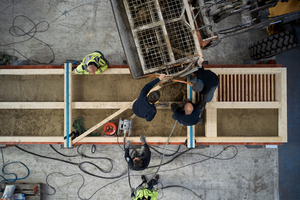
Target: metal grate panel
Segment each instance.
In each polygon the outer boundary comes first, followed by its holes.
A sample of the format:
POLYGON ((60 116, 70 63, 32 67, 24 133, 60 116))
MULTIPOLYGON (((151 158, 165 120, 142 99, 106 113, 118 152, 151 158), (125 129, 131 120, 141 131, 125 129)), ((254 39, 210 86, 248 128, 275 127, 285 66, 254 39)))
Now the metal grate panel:
POLYGON ((150 24, 154 22, 158 22, 160 20, 159 18, 157 9, 155 5, 155 0, 145 1, 147 0, 128 0, 128 4, 131 17, 133 21, 133 25, 135 29, 144 25, 150 24))
POLYGON ((175 59, 176 60, 190 56, 195 54, 196 50, 192 33, 190 27, 185 23, 181 20, 182 21, 178 21, 166 24, 166 28, 168 33, 170 42, 175 59))
POLYGON ((144 59, 144 67, 148 69, 154 68, 158 66, 164 65, 171 61, 168 53, 168 49, 166 43, 162 28, 159 26, 152 28, 140 31, 137 32, 137 37, 141 51, 143 59, 144 59))
POLYGON ((163 1, 159 1, 160 6, 163 16, 164 20, 166 21, 174 19, 180 18, 184 7, 182 0, 165 0, 163 1))

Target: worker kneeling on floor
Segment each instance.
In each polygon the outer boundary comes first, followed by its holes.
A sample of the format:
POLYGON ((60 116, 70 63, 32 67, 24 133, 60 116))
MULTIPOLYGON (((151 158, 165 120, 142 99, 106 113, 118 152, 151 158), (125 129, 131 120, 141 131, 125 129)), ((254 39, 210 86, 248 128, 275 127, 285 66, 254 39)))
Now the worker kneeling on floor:
POLYGON ((132 200, 157 200, 158 194, 158 193, 155 188, 153 191, 153 186, 157 184, 158 184, 159 177, 158 173, 155 177, 155 179, 151 179, 148 183, 147 182, 146 178, 144 175, 141 176, 142 182, 137 188, 135 194, 133 187, 131 190, 131 196, 132 200), (144 182, 145 183, 147 183, 147 186, 148 187, 143 187, 144 182))
POLYGON ((92 52, 94 53, 89 54, 83 58, 83 60, 80 65, 79 64, 75 70, 76 75, 77 74, 99 74, 106 70, 108 67, 108 61, 105 59, 103 54, 99 51, 92 52))
POLYGON ((156 79, 145 85, 143 89, 142 89, 138 98, 134 103, 132 107, 132 109, 135 115, 141 118, 145 118, 147 122, 148 121, 152 121, 155 116, 157 111, 155 106, 154 104, 159 100, 160 96, 160 92, 158 91, 154 91, 149 94, 148 94, 150 91, 157 83, 165 78, 165 74, 160 74, 159 78, 156 79))
POLYGON ((134 150, 132 154, 133 154, 132 157, 130 157, 129 152, 130 141, 127 141, 125 148, 125 159, 129 166, 130 167, 134 170, 143 170, 147 168, 150 162, 151 156, 151 152, 148 145, 147 144, 143 135, 142 137, 141 135, 140 140, 143 144, 143 146, 140 153, 135 150, 134 150))

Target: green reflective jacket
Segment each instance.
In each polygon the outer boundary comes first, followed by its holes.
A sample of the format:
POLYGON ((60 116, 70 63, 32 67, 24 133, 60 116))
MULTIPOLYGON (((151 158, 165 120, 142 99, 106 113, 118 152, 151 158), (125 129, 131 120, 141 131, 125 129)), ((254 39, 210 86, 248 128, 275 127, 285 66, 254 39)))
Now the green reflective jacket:
POLYGON ((87 72, 87 67, 89 64, 89 63, 93 62, 95 63, 97 67, 97 72, 96 70, 95 74, 99 74, 107 69, 108 67, 107 63, 101 58, 101 54, 96 52, 92 52, 94 53, 89 54, 83 58, 83 60, 80 65, 79 64, 75 70, 75 73, 78 74, 89 74, 88 70, 87 72))
POLYGON ((132 197, 132 200, 142 200, 143 197, 147 197, 145 198, 148 199, 148 197, 152 197, 149 199, 153 200, 157 200, 158 196, 158 193, 155 188, 153 192, 152 191, 147 189, 146 187, 143 187, 139 189, 136 192, 136 197, 132 197))

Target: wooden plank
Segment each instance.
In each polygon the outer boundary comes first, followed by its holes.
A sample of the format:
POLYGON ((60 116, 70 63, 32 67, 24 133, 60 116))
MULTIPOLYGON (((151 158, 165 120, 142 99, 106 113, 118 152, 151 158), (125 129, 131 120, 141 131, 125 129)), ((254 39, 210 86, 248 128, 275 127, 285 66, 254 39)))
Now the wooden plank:
POLYGON ((70 148, 72 147, 71 142, 71 137, 69 137, 72 127, 72 83, 72 64, 70 63, 65 63, 64 65, 65 69, 64 78, 64 137, 66 138, 64 142, 64 147, 66 148, 70 148))
POLYGON ((222 109, 226 108, 231 109, 239 109, 243 108, 248 109, 258 109, 256 108, 265 109, 273 109, 271 108, 277 109, 281 108, 282 105, 281 102, 211 102, 206 105, 206 110, 209 109, 217 109, 222 108, 222 109))
POLYGON ((226 96, 226 82, 225 84, 226 77, 227 76, 223 75, 223 101, 227 101, 226 96))
POLYGON ((253 95, 252 90, 252 75, 249 75, 249 101, 253 101, 253 98, 252 93, 253 95))
POLYGON ((240 75, 242 76, 242 101, 244 101, 245 94, 244 81, 244 74, 240 75))
POLYGON ((63 75, 64 73, 64 69, 0 69, 0 75, 63 75))
POLYGON ((260 78, 260 101, 264 101, 263 94, 263 80, 262 82, 263 78, 263 76, 261 73, 260 78))
POLYGON ((280 76, 280 79, 275 79, 277 80, 276 83, 280 84, 280 88, 279 88, 275 88, 279 90, 280 89, 280 97, 281 105, 282 105, 278 112, 278 136, 282 138, 283 138, 283 142, 287 142, 287 79, 286 68, 282 68, 282 72, 280 76))
POLYGON ((263 95, 264 101, 267 101, 266 96, 267 91, 266 86, 266 81, 267 83, 266 78, 266 74, 264 74, 263 77, 263 89, 264 87, 263 95))
POLYGON ((275 101, 274 85, 274 79, 275 75, 273 73, 271 76, 271 101, 275 101))
POLYGON ((249 87, 248 78, 248 74, 244 75, 246 76, 245 81, 245 85, 246 89, 245 94, 246 92, 246 96, 245 100, 248 101, 249 101, 249 94, 248 85, 249 87))
POLYGON ((270 74, 268 74, 267 77, 267 101, 271 101, 271 97, 270 99, 271 94, 270 81, 270 74))
MULTIPOLYGON (((187 147, 190 148, 195 148, 195 126, 187 126, 187 147)), ((194 91, 193 91, 191 86, 187 84, 187 98, 194 103, 195 103, 196 98, 195 98, 196 96, 194 91)), ((190 81, 191 76, 190 78, 189 76, 188 81, 190 81)))
POLYGON ((222 74, 218 75, 220 76, 219 83, 219 92, 220 96, 218 97, 220 97, 220 101, 223 101, 223 83, 222 85, 223 75, 222 74))
MULTIPOLYGON (((64 73, 64 69, 0 69, 0 75, 63 75, 64 73)), ((99 74, 99 75, 118 74, 130 74, 130 70, 127 68, 108 68, 107 70, 99 74)), ((73 73, 75 76, 75 72, 73 72, 73 73)), ((76 74, 77 75, 82 75, 80 74, 76 74)))
POLYGON ((234 101, 237 101, 237 91, 238 93, 237 88, 237 76, 238 75, 234 74, 234 101))
MULTIPOLYGON (((0 109, 64 109, 64 102, 0 102, 0 109)), ((72 109, 119 109, 131 102, 72 102, 72 109)), ((178 102, 160 102, 163 103, 167 103, 167 106, 162 107, 158 106, 157 105, 157 109, 170 109, 170 105, 173 103, 180 103, 178 102)))
POLYGON ((238 101, 241 101, 241 75, 238 75, 238 90, 239 94, 238 97, 238 101))
MULTIPOLYGON (((61 136, 52 136, 54 137, 46 136, 33 137, 29 136, 11 136, 7 137, 1 136, 0 139, 0 144, 58 144, 63 144, 64 140, 61 136)), ((204 143, 207 142, 215 143, 220 142, 228 143, 239 142, 263 142, 267 143, 278 142, 285 142, 282 137, 198 137, 194 138, 199 142, 200 141, 204 143)), ((103 137, 86 137, 80 140, 79 144, 118 144, 116 137, 107 137, 101 136, 103 137)), ((168 137, 147 137, 147 143, 150 144, 158 144, 156 143, 165 144, 167 141, 168 137)), ((186 140, 186 137, 170 137, 170 144, 175 143, 177 144, 180 143, 184 144, 186 140)), ((133 144, 141 144, 140 137, 127 137, 126 139, 130 140, 133 144)), ((119 137, 119 143, 122 144, 122 142, 119 137)))
POLYGON ((257 88, 256 93, 257 97, 257 101, 260 101, 259 96, 259 76, 257 73, 256 78, 256 90, 257 88))
MULTIPOLYGON (((205 127, 205 136, 208 137, 212 138, 213 137, 217 137, 217 109, 215 108, 206 108, 206 112, 205 127)), ((228 103, 226 102, 216 102, 217 104, 220 103, 228 103)), ((214 102, 210 102, 206 107, 212 103, 214 102)))
POLYGON ((106 123, 111 120, 115 117, 122 113, 131 107, 135 101, 135 99, 133 102, 129 103, 119 110, 113 114, 109 116, 91 128, 82 134, 78 137, 73 140, 73 145, 77 142, 81 140, 89 134, 105 124, 106 123))
POLYGON ((227 96, 226 100, 227 99, 228 102, 229 100, 229 93, 230 89, 229 91, 230 88, 229 83, 229 79, 230 75, 225 76, 227 77, 227 88, 226 86, 227 94, 226 92, 227 96))
POLYGON ((212 71, 217 74, 253 74, 253 72, 257 73, 258 74, 277 74, 281 73, 281 68, 205 68, 212 71))
POLYGON ((235 101, 233 99, 233 93, 234 95, 233 89, 234 80, 233 82, 233 76, 231 73, 230 78, 230 84, 231 92, 230 90, 231 97, 231 101, 235 101))
POLYGON ((64 109, 64 102, 0 102, 0 109, 64 109))

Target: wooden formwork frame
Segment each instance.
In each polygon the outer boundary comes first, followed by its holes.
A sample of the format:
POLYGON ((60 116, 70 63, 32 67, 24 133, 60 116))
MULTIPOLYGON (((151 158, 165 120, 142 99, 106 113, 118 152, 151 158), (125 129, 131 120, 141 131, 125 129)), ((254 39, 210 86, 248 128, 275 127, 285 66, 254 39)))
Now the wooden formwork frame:
MULTIPOLYGON (((287 141, 287 93, 286 89, 287 85, 286 74, 286 68, 211 68, 211 70, 217 74, 275 74, 276 83, 275 86, 275 102, 216 102, 218 91, 216 90, 213 100, 207 104, 206 109, 205 137, 197 137, 195 133, 193 136, 196 143, 192 145, 201 144, 280 144, 287 141), (274 137, 217 137, 217 109, 225 109, 223 108, 233 109, 243 108, 252 109, 256 108, 267 109, 278 109, 278 136, 274 137)), ((5 144, 64 144, 65 140, 60 136, 50 137, 52 136, 2 136, 0 139, 0 143, 5 144)), ((0 109, 65 109, 66 106, 64 102, 0 102, 0 109)), ((116 116, 124 110, 131 108, 132 102, 72 102, 71 105, 72 109, 121 109, 112 116, 116 116)), ((0 69, 0 75, 64 75, 65 73, 64 69, 0 69)), ((73 145, 75 141, 79 144, 117 144, 117 137, 83 137, 85 136, 74 139, 73 145)), ((129 69, 121 68, 110 68, 101 74, 130 74, 129 69)), ((168 138, 166 137, 147 137, 147 143, 152 144, 165 144, 168 138)), ((171 137, 170 144, 184 144, 189 136, 187 137, 171 137)), ((139 137, 131 137, 127 139, 130 139, 134 145, 140 143, 139 137)), ((94 126, 100 127, 101 125, 105 124, 108 118, 114 118, 111 116, 94 126)))

